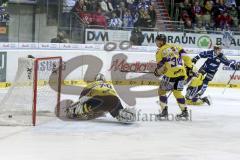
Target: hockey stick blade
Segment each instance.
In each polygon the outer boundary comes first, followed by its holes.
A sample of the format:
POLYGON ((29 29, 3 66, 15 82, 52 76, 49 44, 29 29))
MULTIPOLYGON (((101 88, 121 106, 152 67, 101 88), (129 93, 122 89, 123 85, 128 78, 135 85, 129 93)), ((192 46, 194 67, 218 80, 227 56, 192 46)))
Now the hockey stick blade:
POLYGON ((236 69, 231 77, 230 75, 230 78, 223 91, 222 94, 224 94, 226 90, 232 79, 232 77, 234 77, 237 70, 236 69))

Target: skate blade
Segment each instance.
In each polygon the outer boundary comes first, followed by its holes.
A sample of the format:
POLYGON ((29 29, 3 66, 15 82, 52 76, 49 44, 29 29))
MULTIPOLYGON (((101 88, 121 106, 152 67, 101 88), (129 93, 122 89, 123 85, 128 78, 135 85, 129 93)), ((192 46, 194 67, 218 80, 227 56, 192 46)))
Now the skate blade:
POLYGON ((177 116, 175 117, 176 121, 189 121, 189 117, 181 117, 177 116))
POLYGON ((162 117, 156 116, 156 119, 160 121, 169 121, 169 117, 167 116, 162 117))
POLYGON ((212 100, 210 96, 208 94, 207 98, 208 98, 210 104, 208 105, 211 106, 212 104, 212 100))

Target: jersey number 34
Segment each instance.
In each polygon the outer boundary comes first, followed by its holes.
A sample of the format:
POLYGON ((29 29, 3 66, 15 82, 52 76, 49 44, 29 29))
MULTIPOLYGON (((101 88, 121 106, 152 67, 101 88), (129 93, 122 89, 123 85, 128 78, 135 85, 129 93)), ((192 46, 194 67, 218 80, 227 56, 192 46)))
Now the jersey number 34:
POLYGON ((171 58, 171 63, 170 61, 171 67, 175 67, 179 65, 182 66, 183 65, 182 60, 179 56, 179 58, 175 57, 171 58))

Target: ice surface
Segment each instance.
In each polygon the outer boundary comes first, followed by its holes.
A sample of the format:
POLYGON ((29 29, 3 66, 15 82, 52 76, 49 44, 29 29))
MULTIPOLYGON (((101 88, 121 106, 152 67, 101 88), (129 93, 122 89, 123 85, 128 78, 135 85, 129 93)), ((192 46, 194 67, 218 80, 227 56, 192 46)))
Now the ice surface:
MULTIPOLYGON (((240 160, 240 89, 227 89, 224 95, 222 88, 209 88, 206 94, 212 95, 213 106, 194 106, 190 107, 192 114, 192 121, 183 122, 175 121, 149 121, 139 120, 136 124, 130 125, 123 125, 118 123, 108 115, 97 120, 87 122, 71 121, 64 121, 57 119, 48 123, 42 124, 35 127, 0 127, 0 159, 3 160, 95 160, 240 160)), ((159 98, 153 97, 154 98, 138 99, 136 107, 142 115, 146 113, 158 113, 159 106, 156 102, 159 98)), ((169 111, 175 115, 179 110, 172 95, 169 102, 169 111)))

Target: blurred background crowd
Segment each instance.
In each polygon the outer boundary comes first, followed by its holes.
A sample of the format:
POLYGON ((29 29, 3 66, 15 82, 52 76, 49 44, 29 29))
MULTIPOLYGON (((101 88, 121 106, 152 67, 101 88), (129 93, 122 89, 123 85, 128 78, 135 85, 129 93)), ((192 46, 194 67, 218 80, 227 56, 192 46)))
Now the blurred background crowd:
POLYGON ((184 22, 185 28, 189 29, 193 29, 194 28, 197 32, 199 31, 206 32, 206 30, 222 30, 227 28, 231 28, 240 29, 239 18, 240 20, 240 1, 230 0, 182 0, 177 2, 180 9, 180 13, 179 20, 184 22))
POLYGON ((46 41, 45 38, 48 35, 52 35, 52 31, 58 29, 51 41, 54 42, 75 42, 84 43, 84 30, 87 28, 105 29, 118 30, 126 30, 131 31, 132 34, 137 33, 139 38, 142 39, 141 31, 164 31, 173 32, 216 33, 223 30, 230 30, 237 33, 240 32, 240 0, 20 0, 0 0, 0 41, 6 41, 6 38, 10 41, 46 41), (48 32, 45 36, 41 36, 41 32, 48 31, 48 32), (26 33, 30 30, 32 34, 26 36, 26 33), (3 36, 5 33, 8 34, 8 38, 3 36), (25 36, 21 34, 25 32, 25 36), (18 35, 18 39, 14 38, 18 35))
POLYGON ((79 0, 75 2, 74 0, 64 0, 64 11, 71 11, 76 12, 80 16, 84 23, 92 25, 97 25, 106 27, 119 28, 123 27, 126 28, 130 28, 138 26, 141 27, 150 27, 154 28, 156 23, 156 12, 153 5, 152 6, 151 0, 79 0))

